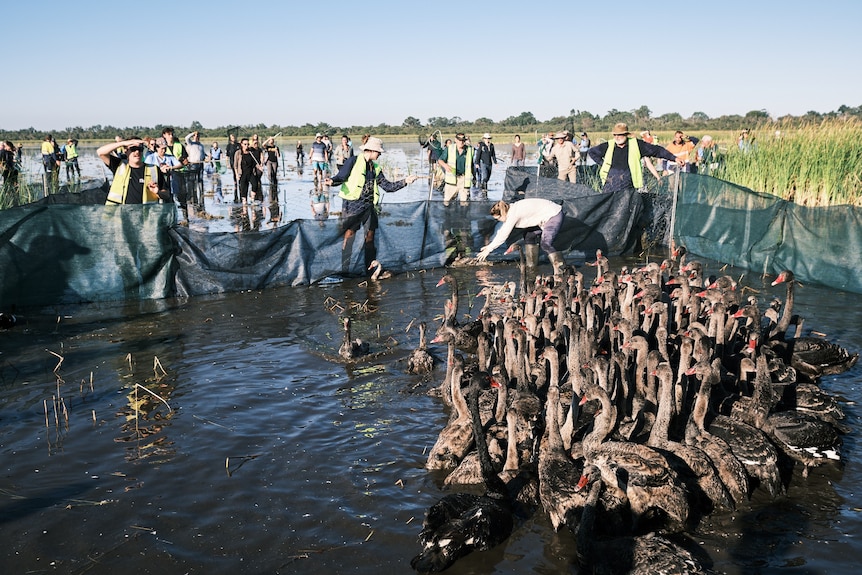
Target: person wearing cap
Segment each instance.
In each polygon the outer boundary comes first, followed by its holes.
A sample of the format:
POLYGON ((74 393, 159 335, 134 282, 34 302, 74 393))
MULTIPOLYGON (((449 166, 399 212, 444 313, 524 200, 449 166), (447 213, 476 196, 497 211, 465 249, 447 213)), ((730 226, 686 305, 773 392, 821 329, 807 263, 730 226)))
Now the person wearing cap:
POLYGON ((564 181, 576 182, 576 163, 580 156, 579 152, 572 142, 568 138, 567 132, 558 132, 553 135, 554 144, 549 153, 549 158, 555 158, 557 165, 557 179, 564 181))
POLYGON ((448 206, 453 198, 457 195, 462 206, 469 201, 469 192, 472 186, 472 172, 474 149, 467 143, 468 139, 464 133, 456 133, 455 141, 442 149, 438 161, 445 174, 444 181, 444 206, 448 206))
POLYGON ((351 257, 356 233, 365 225, 364 255, 366 271, 377 257, 375 242, 375 232, 378 227, 377 207, 380 202, 380 189, 391 193, 399 190, 416 180, 416 175, 410 175, 403 179, 395 182, 387 180, 378 161, 380 155, 384 152, 382 139, 374 137, 368 137, 360 149, 362 153, 346 159, 345 163, 335 176, 324 181, 326 185, 341 185, 339 196, 342 200, 342 218, 341 229, 343 233, 342 252, 342 273, 349 274, 351 257))
POLYGON ((136 137, 106 144, 97 149, 97 154, 108 167, 114 175, 106 201, 106 205, 153 203, 158 201, 171 202, 171 196, 166 179, 158 167, 145 165, 143 158, 144 143, 142 139, 136 137), (121 159, 112 153, 119 147, 125 147, 127 159, 121 159))
POLYGON ((644 187, 642 157, 656 157, 675 162, 675 156, 663 147, 645 142, 632 136, 627 124, 620 122, 615 125, 612 133, 614 141, 602 143, 590 148, 588 155, 600 166, 599 173, 603 187, 602 192, 611 193, 629 189, 639 189, 644 187))
POLYGON ((497 220, 503 224, 489 244, 482 248, 477 256, 477 261, 485 261, 490 253, 503 244, 515 229, 523 230, 525 255, 528 265, 535 267, 538 261, 539 245, 546 252, 555 270, 559 269, 565 263, 562 255, 552 244, 561 227, 565 217, 561 205, 543 198, 526 198, 510 204, 502 200, 493 205, 489 213, 497 220))
MULTIPOLYGON (((148 154, 144 157, 144 164, 151 166, 156 166, 162 173, 166 181, 165 188, 171 190, 170 182, 174 171, 183 168, 178 159, 172 155, 167 153, 167 142, 162 138, 155 139, 155 151, 148 154)), ((187 208, 180 207, 186 222, 188 218, 187 208)))
POLYGON ((326 145, 323 139, 323 134, 318 132, 315 136, 315 140, 311 145, 311 151, 309 159, 311 163, 314 175, 315 187, 322 187, 324 179, 325 173, 329 168, 328 164, 329 160, 329 153, 326 145))
POLYGON ((484 193, 485 200, 487 198, 488 182, 490 178, 492 170, 492 166, 497 163, 494 145, 491 141, 491 134, 486 132, 483 135, 482 141, 477 145, 475 160, 478 166, 477 174, 478 186, 484 193))
POLYGON ((68 183, 72 181, 73 176, 77 173, 77 178, 80 182, 81 172, 78 160, 79 155, 77 149, 78 141, 73 138, 69 138, 63 147, 62 152, 65 159, 65 163, 67 179, 68 183))

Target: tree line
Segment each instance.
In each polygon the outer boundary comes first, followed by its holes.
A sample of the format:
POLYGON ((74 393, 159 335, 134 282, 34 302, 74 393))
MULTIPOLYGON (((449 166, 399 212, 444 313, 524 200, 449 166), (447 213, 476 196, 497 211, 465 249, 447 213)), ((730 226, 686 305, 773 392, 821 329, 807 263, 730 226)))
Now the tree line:
MULTIPOLYGON (((262 124, 207 128, 197 121, 192 121, 189 126, 172 126, 178 133, 198 131, 203 139, 225 139, 230 132, 239 136, 258 134, 264 137, 280 133, 285 137, 309 138, 318 132, 330 135, 345 134, 404 135, 422 135, 437 131, 475 133, 487 132, 528 134, 538 132, 569 130, 574 133, 609 132, 616 122, 626 122, 634 132, 647 129, 654 131, 677 130, 689 131, 730 130, 773 124, 786 128, 796 125, 809 125, 837 119, 862 119, 862 106, 853 107, 842 105, 835 111, 824 113, 810 111, 803 115, 772 118, 766 110, 754 110, 742 115, 724 115, 713 119, 703 112, 696 112, 686 119, 680 113, 669 113, 654 117, 647 105, 628 111, 610 110, 603 116, 573 109, 567 114, 540 121, 529 111, 497 122, 485 117, 470 121, 457 117, 431 117, 424 122, 410 115, 399 125, 380 124, 374 125, 337 126, 326 123, 281 126, 262 124)), ((59 142, 71 137, 81 140, 105 140, 120 136, 160 134, 165 125, 121 127, 96 125, 88 127, 78 126, 46 131, 29 128, 18 130, 0 130, 0 139, 16 142, 42 140, 48 134, 52 134, 59 142)))

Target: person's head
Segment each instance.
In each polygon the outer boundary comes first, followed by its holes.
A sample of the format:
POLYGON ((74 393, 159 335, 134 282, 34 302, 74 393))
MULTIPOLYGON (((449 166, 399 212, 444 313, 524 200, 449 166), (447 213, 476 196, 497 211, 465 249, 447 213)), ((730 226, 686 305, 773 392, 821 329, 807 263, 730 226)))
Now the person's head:
POLYGON ((587 133, 586 132, 582 132, 580 135, 581 138, 583 139, 587 139, 588 137, 587 133))
POLYGON ((463 149, 467 142, 467 138, 464 133, 458 132, 455 136, 456 147, 459 149, 463 149))
POLYGON ((679 130, 677 130, 674 134, 673 142, 678 144, 683 142, 686 138, 683 132, 679 130))
POLYGON ((707 148, 712 146, 714 141, 711 135, 704 135, 701 141, 702 146, 707 148))
POLYGON ((345 147, 347 147, 350 141, 348 136, 346 135, 342 135, 341 140, 342 145, 345 147))
POLYGON ((156 153, 160 156, 165 156, 167 150, 167 146, 165 142, 160 139, 156 141, 156 143, 155 147, 156 153))
POLYGON ((558 132, 553 135, 553 138, 556 144, 562 144, 567 138, 567 133, 563 131, 564 132, 558 132))
POLYGON ((193 133, 192 131, 191 137, 190 139, 195 142, 198 142, 200 138, 199 132, 198 131, 194 131, 193 133))
POLYGON ((240 141, 240 145, 241 149, 246 150, 248 149, 249 145, 249 139, 247 138, 242 138, 240 141))
POLYGON ((134 167, 138 167, 143 164, 144 143, 137 137, 129 138, 136 142, 128 146, 125 151, 129 166, 134 167))
POLYGON ((444 145, 448 147, 448 146, 452 144, 452 139, 448 138, 447 138, 444 143, 444 145))
POLYGON ((521 139, 520 135, 516 134, 514 137, 514 142, 516 143, 520 143, 521 139))
POLYGON ((504 222, 506 221, 507 216, 509 209, 509 204, 501 199, 490 208, 490 213, 493 217, 499 221, 504 222))
POLYGON ((366 159, 371 160, 376 160, 384 152, 382 139, 375 137, 369 137, 364 143, 362 147, 366 159))
POLYGON ((486 132, 486 133, 483 134, 483 140, 487 146, 488 143, 489 144, 490 144, 491 138, 491 134, 486 132))
POLYGON ((316 133, 315 137, 315 141, 318 142, 322 142, 323 138, 323 134, 321 133, 316 133))
POLYGON ((236 138, 235 134, 231 134, 233 133, 229 134, 229 142, 236 142, 236 138))
POLYGON ((172 128, 171 127, 167 127, 163 129, 162 133, 162 137, 164 137, 166 141, 170 144, 173 142, 174 138, 174 133, 172 128))
POLYGON ((614 141, 617 146, 622 147, 626 145, 630 132, 626 123, 620 122, 615 124, 612 134, 614 141))
POLYGON ((212 147, 214 149, 218 149, 219 145, 218 142, 213 142, 212 147))
POLYGON ((53 139, 52 135, 49 134, 45 136, 44 140, 49 142, 53 139))
POLYGON ((253 134, 252 138, 251 139, 251 145, 256 147, 259 143, 259 138, 258 134, 253 134))

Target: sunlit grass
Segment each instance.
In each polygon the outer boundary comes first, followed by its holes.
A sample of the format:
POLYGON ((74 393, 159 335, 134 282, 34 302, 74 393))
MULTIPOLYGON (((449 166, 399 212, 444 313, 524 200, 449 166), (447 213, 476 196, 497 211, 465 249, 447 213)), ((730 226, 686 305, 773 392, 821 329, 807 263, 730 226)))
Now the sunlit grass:
POLYGON ((722 149, 726 149, 723 165, 714 175, 724 180, 806 206, 847 205, 862 205, 862 127, 858 121, 844 121, 835 120, 818 124, 782 129, 778 134, 773 124, 768 127, 755 127, 752 131, 755 137, 753 150, 747 154, 739 150, 735 141, 723 142, 722 149))

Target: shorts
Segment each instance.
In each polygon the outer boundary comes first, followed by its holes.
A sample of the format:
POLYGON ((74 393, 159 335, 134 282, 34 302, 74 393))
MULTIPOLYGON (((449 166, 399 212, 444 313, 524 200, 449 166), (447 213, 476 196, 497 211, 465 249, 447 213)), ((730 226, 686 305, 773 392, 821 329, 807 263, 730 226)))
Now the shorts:
POLYGON ((356 232, 364 225, 366 225, 366 231, 375 231, 378 227, 378 218, 376 209, 372 206, 370 206, 361 212, 348 216, 344 217, 341 227, 343 232, 349 230, 356 232))
POLYGON ((329 168, 329 166, 327 162, 314 161, 312 165, 314 171, 315 170, 319 170, 323 172, 327 171, 329 168))

